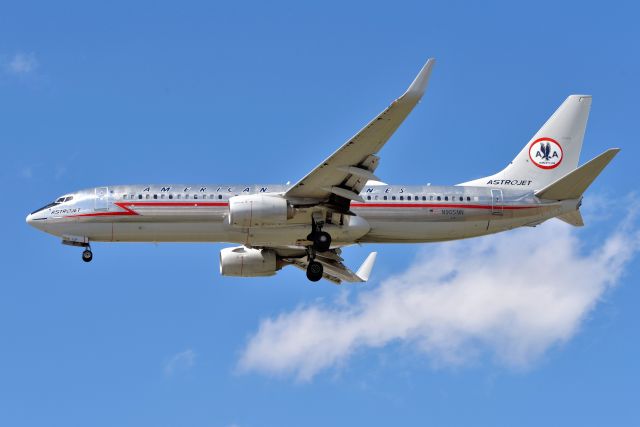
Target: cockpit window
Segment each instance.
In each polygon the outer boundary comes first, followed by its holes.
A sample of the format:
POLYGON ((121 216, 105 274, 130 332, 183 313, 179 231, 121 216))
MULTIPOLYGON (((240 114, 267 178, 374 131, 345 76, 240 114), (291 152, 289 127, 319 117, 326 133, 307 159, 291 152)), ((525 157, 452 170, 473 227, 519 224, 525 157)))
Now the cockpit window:
POLYGON ((56 201, 48 204, 36 210, 31 213, 32 215, 37 213, 41 211, 57 205, 60 204, 60 203, 56 201))
POLYGON ((67 202, 73 200, 73 196, 63 196, 58 198, 53 202, 48 204, 32 212, 31 214, 34 214, 46 209, 53 207, 62 203, 67 202))

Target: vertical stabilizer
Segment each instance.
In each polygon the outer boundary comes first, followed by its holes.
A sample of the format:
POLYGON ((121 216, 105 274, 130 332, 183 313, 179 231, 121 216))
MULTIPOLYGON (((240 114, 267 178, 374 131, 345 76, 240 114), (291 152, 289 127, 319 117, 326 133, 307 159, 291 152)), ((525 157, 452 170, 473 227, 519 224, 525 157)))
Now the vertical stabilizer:
POLYGON ((499 187, 500 188, 540 189, 575 169, 578 164, 592 99, 590 95, 570 95, 525 146, 511 163, 507 167, 497 174, 464 183, 459 185, 499 187))

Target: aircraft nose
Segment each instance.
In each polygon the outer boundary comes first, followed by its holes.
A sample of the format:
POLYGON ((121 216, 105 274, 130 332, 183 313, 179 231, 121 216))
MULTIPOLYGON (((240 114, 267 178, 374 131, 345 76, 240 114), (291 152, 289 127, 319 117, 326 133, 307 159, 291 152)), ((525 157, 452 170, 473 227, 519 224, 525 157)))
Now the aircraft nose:
POLYGON ((42 220, 38 220, 37 214, 32 213, 26 216, 26 223, 31 226, 37 229, 42 230, 44 229, 44 225, 42 220))

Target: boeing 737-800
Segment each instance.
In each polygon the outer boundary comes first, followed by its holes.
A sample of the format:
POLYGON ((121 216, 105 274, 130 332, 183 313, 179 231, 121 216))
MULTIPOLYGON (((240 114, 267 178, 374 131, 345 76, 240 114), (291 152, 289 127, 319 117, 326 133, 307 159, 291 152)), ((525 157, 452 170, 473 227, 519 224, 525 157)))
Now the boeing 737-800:
POLYGON ((376 257, 372 252, 355 273, 343 264, 341 247, 364 243, 412 243, 444 241, 485 235, 524 226, 534 226, 555 217, 575 226, 584 225, 579 210, 584 192, 620 149, 611 148, 578 168, 579 158, 592 98, 587 95, 570 95, 505 169, 493 175, 452 186, 421 186, 387 185, 374 175, 380 159, 377 154, 423 96, 435 61, 429 59, 406 92, 313 170, 293 185, 239 185, 193 184, 125 185, 97 187, 66 194, 27 216, 27 224, 61 238, 64 244, 83 247, 82 260, 92 261, 91 242, 226 242, 238 244, 220 251, 220 270, 222 275, 248 277, 273 275, 284 266, 292 265, 304 270, 309 280, 317 281, 324 278, 335 283, 367 281, 376 257))

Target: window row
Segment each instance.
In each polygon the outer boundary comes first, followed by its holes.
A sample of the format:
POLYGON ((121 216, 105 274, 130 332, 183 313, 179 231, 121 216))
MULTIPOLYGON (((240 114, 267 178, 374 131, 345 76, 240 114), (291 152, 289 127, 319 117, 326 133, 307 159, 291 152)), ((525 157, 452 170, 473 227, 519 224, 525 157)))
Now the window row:
MULTIPOLYGON (((435 200, 438 201, 449 201, 449 196, 436 196, 432 195, 428 196, 409 196, 406 196, 406 200, 411 201, 411 200, 418 201, 421 199, 423 201, 427 201, 427 197, 431 201, 435 200)), ((395 195, 389 196, 384 195, 382 200, 396 200, 397 198, 395 195)), ((465 201, 465 197, 459 196, 457 200, 461 202, 465 201)), ((471 196, 466 196, 466 201, 471 202, 471 196)), ((398 196, 399 200, 405 200, 405 196, 398 196)), ((456 196, 451 196, 451 201, 456 201, 456 196)), ((372 200, 372 196, 368 195, 366 200, 372 200)), ((373 200, 378 200, 378 195, 373 196, 373 200)), ((475 199, 477 202, 477 196, 475 199)))
POLYGON ((188 194, 178 194, 174 196, 173 194, 144 194, 146 195, 138 194, 137 195, 131 194, 125 194, 121 197, 124 199, 129 199, 133 200, 136 199, 140 200, 145 199, 193 199, 197 200, 214 199, 223 199, 223 195, 221 194, 216 195, 212 194, 209 195, 205 194, 193 194, 192 196, 188 194))

